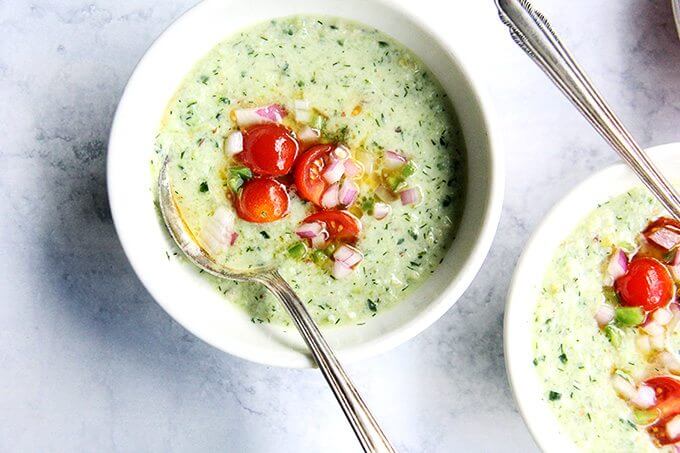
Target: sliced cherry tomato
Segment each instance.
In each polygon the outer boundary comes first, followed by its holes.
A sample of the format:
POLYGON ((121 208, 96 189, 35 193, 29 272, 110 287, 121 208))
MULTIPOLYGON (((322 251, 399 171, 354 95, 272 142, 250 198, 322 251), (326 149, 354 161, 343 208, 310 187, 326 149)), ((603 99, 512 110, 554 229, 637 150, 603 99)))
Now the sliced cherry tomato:
POLYGON ((650 223, 642 233, 648 242, 666 251, 670 250, 679 245, 680 243, 680 224, 677 220, 665 217, 662 217, 650 223))
POLYGON ((243 143, 243 152, 239 155, 241 160, 256 174, 268 176, 280 176, 289 173, 293 166, 299 151, 299 143, 290 131, 281 125, 271 124, 264 124, 251 127, 244 132, 243 143))
POLYGON ((236 209, 240 218, 247 221, 257 223, 266 223, 275 221, 287 214, 289 202, 289 198, 286 190, 284 186, 275 180, 267 178, 257 178, 249 180, 245 183, 236 201, 236 209))
POLYGON ((652 311, 669 303, 673 297, 675 292, 674 282, 670 273, 665 265, 656 259, 648 257, 639 257, 633 259, 629 265, 626 273, 615 281, 614 287, 623 306, 638 306, 647 311, 652 311))
POLYGON ((653 409, 657 410, 659 414, 659 418, 657 422, 648 427, 648 432, 662 445, 672 444, 680 440, 678 437, 673 439, 669 438, 666 428, 668 421, 680 413, 680 381, 671 377, 662 376, 646 380, 645 384, 654 389, 656 397, 656 403, 653 409))
POLYGON ((307 217, 302 223, 324 222, 329 235, 329 241, 337 240, 345 242, 356 242, 362 229, 362 225, 359 219, 347 211, 341 210, 329 210, 318 212, 307 217))
POLYGON ((331 151, 335 150, 335 145, 329 144, 319 144, 311 147, 301 155, 296 164, 294 172, 295 184, 300 197, 313 203, 320 206, 321 197, 329 185, 322 177, 323 172, 329 160, 331 151))

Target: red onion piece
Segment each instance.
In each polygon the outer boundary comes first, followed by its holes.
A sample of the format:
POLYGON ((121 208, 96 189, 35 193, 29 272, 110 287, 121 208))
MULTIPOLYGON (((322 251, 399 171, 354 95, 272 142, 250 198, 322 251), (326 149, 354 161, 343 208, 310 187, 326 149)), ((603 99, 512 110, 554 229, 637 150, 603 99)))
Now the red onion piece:
POLYGON ((628 266, 628 258, 624 251, 620 249, 616 249, 610 258, 607 268, 607 275, 605 281, 605 283, 609 285, 613 285, 615 281, 626 273, 628 266))
POLYGON ((388 149, 385 153, 385 159, 384 164, 385 168, 390 169, 395 169, 400 167, 407 163, 407 158, 404 156, 396 152, 388 149))
POLYGON ((630 400, 632 404, 641 409, 646 409, 653 406, 656 402, 655 390, 650 387, 645 385, 641 385, 637 390, 634 396, 630 400))
POLYGON ((305 239, 311 239, 317 236, 323 232, 325 228, 321 223, 317 222, 313 222, 311 223, 306 223, 301 225, 297 228, 295 232, 300 238, 305 239))
POLYGON ((235 241, 234 234, 234 228, 235 216, 233 212, 222 206, 220 206, 212 216, 206 219, 200 232, 200 242, 206 251, 212 255, 218 255, 226 250, 235 241))
POLYGON ((242 132, 238 131, 232 131, 228 136, 226 140, 226 153, 233 156, 243 151, 243 136, 242 132))
POLYGON ((603 327, 610 323, 613 319, 615 315, 615 310, 610 304, 604 304, 599 307, 595 314, 595 319, 598 324, 598 326, 603 327))
POLYGON ((322 196, 321 203, 324 208, 329 209, 333 208, 339 204, 339 184, 336 182, 327 189, 322 196))
POLYGON ((659 308, 653 312, 651 317, 654 321, 660 325, 664 326, 668 324, 673 318, 673 314, 669 309, 659 308))
POLYGON ((667 422, 666 427, 666 431, 669 439, 674 440, 680 436, 680 415, 675 415, 671 420, 667 422))
POLYGON ((357 249, 351 246, 344 244, 339 247, 335 252, 333 256, 335 260, 341 262, 350 267, 353 267, 360 263, 363 259, 363 254, 357 249))
POLYGON ((273 104, 268 106, 243 109, 238 109, 234 111, 237 124, 241 127, 245 127, 258 124, 273 123, 280 123, 287 114, 286 110, 281 106, 277 104, 273 104))
POLYGON ((344 161, 349 158, 350 154, 348 148, 343 145, 338 145, 331 153, 332 158, 339 160, 344 161))
POLYGON ((237 232, 233 232, 231 235, 230 241, 230 245, 233 246, 237 239, 239 235, 237 232))
POLYGON ((328 232, 324 229, 318 235, 312 238, 311 239, 311 244, 313 248, 319 249, 324 248, 329 237, 329 236, 328 232))
POLYGON ((333 265, 333 276, 337 279, 342 279, 348 277, 353 271, 353 269, 341 261, 335 261, 333 265))
POLYGON ((339 191, 338 199, 340 204, 345 206, 349 206, 353 204, 356 200, 359 192, 359 188, 356 183, 349 179, 345 179, 339 191))
POLYGON ((335 183, 341 179, 344 174, 344 165, 342 161, 338 160, 332 160, 323 173, 323 177, 327 182, 331 184, 335 183))
POLYGON ((362 175, 364 171, 363 167, 360 163, 355 160, 351 159, 347 159, 344 163, 345 171, 345 175, 350 178, 356 178, 362 175))
POLYGON ((400 192, 399 194, 401 199, 402 204, 405 206, 414 204, 418 204, 422 199, 422 193, 420 187, 413 187, 400 192))
POLYGON ((381 220, 385 218, 391 212, 391 208, 388 204, 381 202, 377 202, 375 203, 374 204, 373 211, 373 215, 377 220, 381 220))
POLYGON ((298 134, 298 138, 303 142, 310 144, 318 142, 320 135, 320 131, 316 129, 312 128, 308 126, 304 126, 298 134))

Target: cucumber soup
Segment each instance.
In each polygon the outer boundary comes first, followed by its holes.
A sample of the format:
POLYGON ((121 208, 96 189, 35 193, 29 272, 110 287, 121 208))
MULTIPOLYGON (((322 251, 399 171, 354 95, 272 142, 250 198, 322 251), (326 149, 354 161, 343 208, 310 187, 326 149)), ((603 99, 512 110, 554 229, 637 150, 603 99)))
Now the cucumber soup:
MULTIPOLYGON (((220 43, 197 63, 169 102, 157 136, 152 178, 157 178, 159 164, 168 156, 175 200, 188 227, 204 250, 231 268, 243 270, 276 264, 319 324, 362 323, 401 300, 433 272, 454 240, 464 201, 465 149, 453 108, 439 83, 415 55, 385 34, 360 24, 332 17, 298 16, 278 19, 249 28, 220 43)), ((206 275, 226 298, 245 308, 254 321, 289 325, 288 316, 262 285, 219 280, 206 275)))

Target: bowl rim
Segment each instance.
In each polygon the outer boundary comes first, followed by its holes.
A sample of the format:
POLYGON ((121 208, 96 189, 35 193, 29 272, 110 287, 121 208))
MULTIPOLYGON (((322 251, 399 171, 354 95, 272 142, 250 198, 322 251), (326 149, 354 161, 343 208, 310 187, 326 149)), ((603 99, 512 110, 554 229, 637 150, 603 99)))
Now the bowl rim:
POLYGON ((679 39, 680 37, 680 0, 671 0, 674 18, 678 35, 679 39))
MULTIPOLYGON (((504 194, 505 179, 504 156, 495 131, 494 114, 484 87, 477 81, 481 78, 472 76, 470 64, 463 62, 451 45, 434 32, 432 27, 401 5, 389 0, 369 0, 374 4, 395 12, 409 21, 431 41, 446 52, 469 87, 470 102, 478 109, 486 135, 485 140, 488 145, 489 162, 488 181, 488 198, 485 205, 484 217, 474 244, 470 249, 466 265, 449 280, 439 296, 439 303, 396 328, 382 335, 368 345, 363 344, 337 353, 344 363, 350 363, 368 358, 385 352, 416 336, 435 322, 449 310, 468 288, 479 271, 491 247, 500 219, 504 194), (458 279, 454 286, 454 276, 458 279)), ((111 164, 115 157, 111 150, 116 136, 120 134, 121 113, 124 105, 130 103, 129 88, 142 67, 148 64, 149 57, 162 43, 164 36, 188 15, 200 14, 201 10, 222 0, 203 0, 179 16, 158 36, 144 53, 132 72, 124 89, 114 116, 109 137, 107 157, 107 188, 114 225, 125 254, 134 271, 151 296, 173 319, 178 320, 170 304, 164 303, 147 280, 144 269, 136 262, 135 255, 120 227, 122 214, 118 210, 119 201, 115 194, 116 178, 111 164)), ((274 357, 270 354, 259 353, 257 348, 232 348, 215 342, 201 334, 197 329, 178 321, 185 329, 212 346, 237 357, 266 365, 293 368, 315 367, 310 358, 296 360, 274 357)))
MULTIPOLYGON (((552 207, 530 236, 517 262, 507 295, 504 318, 504 352, 507 374, 513 397, 521 415, 534 440, 542 451, 562 451, 566 448, 575 448, 570 437, 561 430, 552 410, 538 395, 535 384, 542 385, 537 379, 528 381, 524 379, 528 373, 535 376, 530 360, 525 362, 528 344, 516 340, 519 331, 527 327, 520 324, 526 311, 533 312, 535 301, 526 302, 525 293, 541 283, 545 275, 545 266, 537 270, 536 261, 543 262, 551 260, 557 247, 598 204, 642 185, 635 174, 623 163, 614 163, 589 176, 573 188, 552 207), (564 212, 570 213, 571 220, 564 222, 564 212), (551 235, 555 230, 560 232, 551 235)), ((654 162, 676 162, 680 147, 680 143, 668 143, 647 149, 648 154, 654 162)))

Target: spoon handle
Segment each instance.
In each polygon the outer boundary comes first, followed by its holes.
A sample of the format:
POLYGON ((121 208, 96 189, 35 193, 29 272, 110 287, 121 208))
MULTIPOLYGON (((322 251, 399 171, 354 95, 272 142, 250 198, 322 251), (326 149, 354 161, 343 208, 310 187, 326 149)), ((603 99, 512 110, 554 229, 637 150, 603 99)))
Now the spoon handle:
POLYGON ((501 20, 509 27, 512 38, 537 64, 578 109, 637 175, 647 187, 676 219, 680 220, 680 196, 649 159, 594 87, 570 53, 561 42, 544 15, 534 9, 528 0, 495 0, 501 20))
POLYGON ((353 429, 361 445, 365 452, 396 452, 393 448, 353 384, 322 335, 306 308, 292 289, 276 270, 258 275, 257 279, 269 289, 274 295, 278 297, 287 309, 300 333, 309 347, 315 360, 337 399, 353 429))

